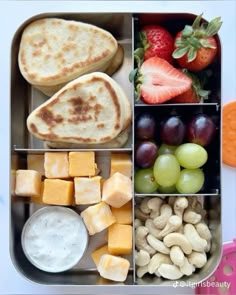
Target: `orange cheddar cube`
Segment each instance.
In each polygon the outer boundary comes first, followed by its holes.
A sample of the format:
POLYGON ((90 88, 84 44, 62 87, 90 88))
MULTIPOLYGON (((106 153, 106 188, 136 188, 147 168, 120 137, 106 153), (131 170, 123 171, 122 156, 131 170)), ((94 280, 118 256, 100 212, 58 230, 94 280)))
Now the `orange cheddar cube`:
POLYGON ((68 153, 66 152, 45 152, 44 158, 44 162, 45 176, 48 178, 68 178, 69 176, 69 168, 68 153))
POLYGON ((73 189, 74 185, 73 181, 69 181, 58 179, 45 179, 44 182, 43 199, 43 203, 54 205, 63 205, 67 206, 72 205, 73 201, 73 193, 74 193, 73 189))
POLYGON ((111 210, 116 220, 116 223, 123 224, 128 224, 128 225, 132 224, 132 202, 130 201, 124 205, 119 208, 116 208, 112 207, 111 210))
POLYGON ((85 224, 90 235, 93 235, 97 233, 102 231, 114 223, 115 223, 115 219, 113 215, 109 206, 104 202, 100 202, 100 203, 90 206, 83 211, 81 213, 81 217, 82 217, 85 224))
POLYGON ((128 154, 119 153, 119 154, 114 153, 112 154, 111 155, 110 171, 110 175, 111 177, 114 173, 118 172, 122 174, 128 176, 126 177, 131 177, 132 173, 132 169, 131 156, 128 154))
POLYGON ((31 202, 38 204, 44 204, 43 201, 43 195, 44 185, 44 181, 42 181, 41 184, 41 191, 39 196, 37 196, 31 197, 31 202))
POLYGON ((15 195, 28 197, 35 196, 40 196, 41 190, 41 175, 38 171, 30 170, 25 170, 21 169, 16 171, 15 193, 15 195))
POLYGON ((100 182, 101 178, 100 176, 96 176, 94 177, 89 178, 83 177, 75 177, 74 179, 75 197, 75 201, 77 205, 88 204, 92 204, 101 202, 101 189, 100 182))
POLYGON ((102 201, 103 201, 112 206, 112 207, 119 208, 132 199, 132 186, 131 179, 128 177, 118 172, 115 173, 115 174, 104 182, 102 192, 102 201))
POLYGON ((110 254, 117 255, 121 255, 130 254, 132 251, 132 226, 130 225, 124 225, 115 223, 108 228, 108 249, 110 254))
POLYGON ((128 273, 130 265, 130 263, 127 259, 108 254, 105 254, 101 256, 101 257, 97 268, 99 273, 103 278, 119 282, 122 282, 126 280, 128 273))
POLYGON ((98 266, 99 262, 100 259, 102 255, 107 254, 109 254, 108 247, 108 245, 106 244, 102 246, 95 250, 91 253, 91 256, 96 266, 98 266))
POLYGON ((41 175, 45 175, 44 166, 44 155, 42 154, 28 154, 27 157, 27 169, 31 170, 35 170, 41 173, 41 175))
POLYGON ((90 152, 70 152, 69 155, 69 174, 71 177, 86 176, 95 176, 97 172, 97 166, 95 162, 95 154, 96 153, 88 151, 90 152))

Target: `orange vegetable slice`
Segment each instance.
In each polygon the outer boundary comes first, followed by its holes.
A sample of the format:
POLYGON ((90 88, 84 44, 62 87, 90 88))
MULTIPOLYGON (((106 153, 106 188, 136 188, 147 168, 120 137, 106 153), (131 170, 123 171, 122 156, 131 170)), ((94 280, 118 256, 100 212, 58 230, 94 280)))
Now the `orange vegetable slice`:
POLYGON ((236 167, 236 101, 231 101, 223 106, 222 119, 222 157, 223 163, 233 167, 236 167))

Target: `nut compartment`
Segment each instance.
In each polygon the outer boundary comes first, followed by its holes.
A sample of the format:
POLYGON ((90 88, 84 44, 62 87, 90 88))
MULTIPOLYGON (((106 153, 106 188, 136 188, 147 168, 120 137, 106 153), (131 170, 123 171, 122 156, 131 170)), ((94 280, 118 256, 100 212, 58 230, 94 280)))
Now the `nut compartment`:
MULTIPOLYGON (((189 202, 193 202, 194 199, 201 203, 204 211, 206 209, 206 215, 204 219, 210 230, 212 236, 211 243, 211 247, 209 251, 207 251, 207 261, 202 268, 196 268, 194 272, 190 276, 184 275, 178 280, 183 281, 189 281, 193 283, 201 282, 205 277, 209 277, 210 274, 213 273, 221 259, 221 253, 222 249, 221 244, 221 199, 220 195, 214 196, 202 195, 197 197, 191 196, 181 196, 186 198, 189 202)), ((138 285, 164 285, 162 286, 171 285, 178 281, 177 277, 173 279, 173 281, 160 277, 154 273, 150 274, 146 268, 145 270, 145 266, 141 267, 137 275, 137 271, 139 267, 135 264, 135 280, 138 285)), ((140 209, 140 204, 142 204, 145 199, 150 200, 157 198, 163 201, 162 205, 163 204, 171 204, 176 200, 177 196, 165 197, 155 197, 150 195, 143 198, 144 197, 135 196, 135 207, 140 209)), ((152 213, 152 209, 148 214, 141 214, 136 211, 135 215, 140 221, 142 218, 142 226, 150 226, 145 224, 145 219, 150 221, 149 217, 152 213)), ((154 226, 152 234, 155 235, 155 230, 158 231, 158 229, 154 226)), ((172 262, 170 259, 163 263, 171 263, 173 266, 173 260, 172 262)), ((149 271, 154 268, 150 266, 149 271)), ((178 229, 172 232, 179 232, 178 229)), ((167 257, 171 253, 165 254, 167 257)), ((161 237, 159 241, 163 240, 161 237)), ((156 251, 151 257, 155 255, 156 251)), ((164 253, 163 251, 158 253, 164 253)), ((188 255, 184 254, 184 255, 189 257, 188 255)))

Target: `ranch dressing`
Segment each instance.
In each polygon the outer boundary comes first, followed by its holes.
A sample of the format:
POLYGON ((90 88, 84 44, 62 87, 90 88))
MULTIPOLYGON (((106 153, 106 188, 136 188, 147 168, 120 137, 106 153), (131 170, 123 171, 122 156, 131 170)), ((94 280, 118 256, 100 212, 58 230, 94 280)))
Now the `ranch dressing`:
POLYGON ((22 234, 22 244, 24 252, 29 261, 40 269, 49 272, 59 272, 67 270, 73 267, 82 257, 86 249, 88 240, 87 231, 83 222, 79 215, 72 210, 64 207, 54 206, 48 206, 50 207, 45 207, 37 211, 29 218, 24 227, 22 234))

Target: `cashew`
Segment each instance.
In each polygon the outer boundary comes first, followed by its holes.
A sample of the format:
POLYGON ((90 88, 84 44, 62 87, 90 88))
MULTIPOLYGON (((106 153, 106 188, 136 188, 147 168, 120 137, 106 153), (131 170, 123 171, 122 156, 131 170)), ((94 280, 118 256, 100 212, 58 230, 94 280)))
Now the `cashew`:
POLYGON ((153 219, 153 221, 155 225, 158 229, 163 229, 165 226, 167 222, 167 221, 172 214, 172 210, 170 206, 167 204, 163 204, 160 209, 160 216, 157 217, 153 219))
POLYGON ((183 197, 177 197, 175 201, 173 206, 174 210, 174 213, 182 219, 183 218, 183 214, 184 210, 188 207, 188 202, 187 198, 183 197))
POLYGON ((138 278, 142 278, 147 272, 148 274, 148 265, 144 265, 146 266, 139 266, 137 269, 136 273, 138 278))
POLYGON ((176 265, 164 264, 162 264, 158 269, 158 273, 163 277, 170 280, 176 280, 182 277, 183 275, 183 274, 176 265))
POLYGON ((190 242, 188 240, 184 234, 178 233, 169 233, 163 240, 164 244, 168 247, 171 247, 175 245, 180 246, 184 253, 186 254, 190 254, 192 251, 192 246, 190 242))
POLYGON ((136 218, 134 221, 134 228, 136 228, 143 225, 142 221, 140 219, 136 218))
POLYGON ((152 211, 151 210, 148 206, 147 204, 150 198, 146 197, 142 200, 142 201, 140 205, 140 209, 144 214, 148 214, 152 211))
POLYGON ((155 275, 160 278, 161 276, 158 270, 158 268, 155 272, 155 275))
POLYGON ((179 233, 183 234, 184 232, 184 227, 182 223, 181 226, 174 232, 179 233))
POLYGON ((163 242, 154 237, 154 236, 150 234, 147 236, 147 240, 149 244, 150 246, 151 244, 151 247, 155 249, 155 250, 164 254, 168 254, 170 253, 170 249, 165 246, 163 242))
POLYGON ((149 233, 156 237, 157 239, 159 236, 159 234, 161 230, 156 228, 154 224, 152 219, 147 219, 145 223, 145 227, 147 227, 149 231, 149 233))
POLYGON ((194 211, 190 208, 187 208, 184 213, 183 216, 183 220, 187 223, 196 224, 201 221, 202 216, 194 211))
POLYGON ((139 209, 141 208, 135 208, 135 217, 141 220, 142 221, 144 221, 149 218, 149 215, 144 213, 139 209))
POLYGON ((202 216, 203 221, 205 217, 207 212, 206 211, 203 207, 201 203, 201 202, 196 199, 194 199, 195 201, 193 202, 191 208, 192 206, 193 211, 194 211, 202 216))
POLYGON ((149 215, 150 218, 153 219, 159 216, 160 216, 160 211, 151 211, 149 215))
POLYGON ((163 263, 168 264, 172 264, 171 260, 169 256, 170 255, 168 255, 161 253, 155 253, 157 254, 153 255, 148 265, 148 272, 151 274, 155 273, 157 270, 163 263))
POLYGON ((197 196, 192 196, 188 198, 188 207, 194 209, 196 205, 197 202, 199 202, 197 196))
POLYGON ((193 251, 189 256, 188 254, 188 259, 191 264, 197 268, 201 268, 205 265, 207 261, 207 257, 205 252, 197 252, 193 251))
POLYGON ((144 266, 148 264, 149 264, 150 260, 150 254, 146 251, 141 249, 139 252, 135 251, 135 264, 138 266, 144 266))
POLYGON ((200 237, 206 240, 211 240, 212 236, 212 235, 208 227, 204 222, 199 222, 201 223, 197 223, 195 226, 196 229, 200 237))
POLYGON ((168 205, 170 205, 173 209, 174 204, 176 200, 176 197, 174 196, 169 196, 168 199, 168 205))
POLYGON ((147 228, 145 226, 141 226, 136 229, 135 238, 135 243, 138 250, 142 250, 141 249, 146 251, 151 255, 155 254, 156 252, 147 242, 146 238, 149 232, 147 228))
POLYGON ((195 272, 195 267, 191 264, 189 262, 187 258, 185 256, 184 259, 184 263, 181 267, 180 265, 180 271, 185 275, 190 276, 193 272, 194 270, 195 272))
POLYGON ((168 220, 166 225, 163 230, 159 233, 159 237, 163 237, 172 232, 176 231, 180 227, 182 223, 182 219, 178 216, 176 215, 172 215, 168 220))
MULTIPOLYGON (((206 240, 201 238, 198 234, 198 233, 195 228, 192 224, 186 224, 184 227, 184 234, 190 243, 191 243, 192 247, 193 250, 199 252, 204 252, 207 246, 207 242, 206 240)), ((185 254, 189 254, 191 253, 187 253, 185 254)))
POLYGON ((172 246, 170 250, 170 258, 173 263, 178 266, 182 266, 183 265, 185 261, 185 257, 183 252, 181 248, 178 246, 172 246))
POLYGON ((149 199, 147 203, 148 208, 154 213, 154 211, 157 217, 160 213, 160 208, 164 201, 163 199, 156 197, 149 199))

